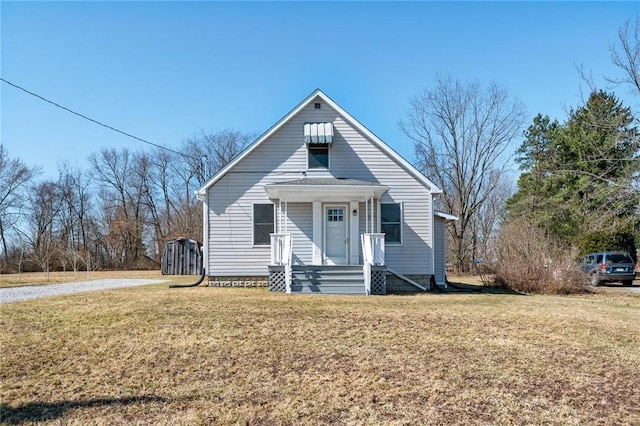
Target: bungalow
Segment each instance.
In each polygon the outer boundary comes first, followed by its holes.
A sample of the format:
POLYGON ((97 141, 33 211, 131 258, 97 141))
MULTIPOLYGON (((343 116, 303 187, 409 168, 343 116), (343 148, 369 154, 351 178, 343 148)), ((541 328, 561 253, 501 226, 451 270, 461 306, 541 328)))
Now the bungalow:
POLYGON ((262 135, 239 156, 216 174, 196 192, 203 205, 203 262, 210 286, 241 286, 268 285, 270 290, 291 293, 383 294, 405 290, 424 291, 436 284, 445 287, 445 223, 456 217, 433 210, 433 198, 442 191, 415 168, 320 90, 316 90, 262 135))

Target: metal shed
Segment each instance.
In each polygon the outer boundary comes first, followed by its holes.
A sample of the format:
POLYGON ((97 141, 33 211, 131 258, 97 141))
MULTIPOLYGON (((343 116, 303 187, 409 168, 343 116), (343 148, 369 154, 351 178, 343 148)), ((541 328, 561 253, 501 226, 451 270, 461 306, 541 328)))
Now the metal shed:
POLYGON ((162 275, 197 275, 201 273, 202 269, 202 257, 201 244, 195 240, 183 238, 169 240, 165 245, 161 263, 162 267, 162 275))

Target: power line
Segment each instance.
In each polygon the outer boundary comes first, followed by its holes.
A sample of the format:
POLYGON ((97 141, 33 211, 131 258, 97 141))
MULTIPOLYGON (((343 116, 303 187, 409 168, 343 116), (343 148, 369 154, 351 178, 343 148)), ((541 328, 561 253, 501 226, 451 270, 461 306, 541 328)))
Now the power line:
POLYGON ((158 148, 163 149, 176 154, 199 161, 202 160, 188 155, 163 146, 149 141, 115 128, 70 109, 33 92, 26 89, 5 79, 0 77, 0 81, 8 84, 29 94, 55 106, 80 117, 106 128, 147 144, 151 145, 158 148))

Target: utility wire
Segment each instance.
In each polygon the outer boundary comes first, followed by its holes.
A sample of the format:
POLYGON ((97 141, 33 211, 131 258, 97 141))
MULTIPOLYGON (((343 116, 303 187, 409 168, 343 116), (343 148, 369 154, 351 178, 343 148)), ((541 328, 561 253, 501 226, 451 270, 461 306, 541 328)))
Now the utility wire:
POLYGON ((120 130, 84 115, 43 97, 5 79, 0 77, 0 81, 8 84, 29 94, 55 106, 80 117, 106 128, 142 142, 173 153, 199 161, 202 160, 199 158, 193 157, 188 155, 163 146, 149 141, 128 133, 120 130))

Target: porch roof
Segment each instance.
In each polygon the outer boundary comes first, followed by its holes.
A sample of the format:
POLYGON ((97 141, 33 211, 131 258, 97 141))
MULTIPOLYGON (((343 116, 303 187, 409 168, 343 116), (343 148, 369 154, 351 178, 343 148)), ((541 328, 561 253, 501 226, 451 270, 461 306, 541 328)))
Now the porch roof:
POLYGON ((306 178, 275 183, 264 185, 265 191, 270 199, 278 199, 290 202, 333 201, 361 201, 363 202, 372 197, 379 199, 383 195, 389 190, 388 186, 381 185, 377 183, 350 179, 332 178, 306 178))

